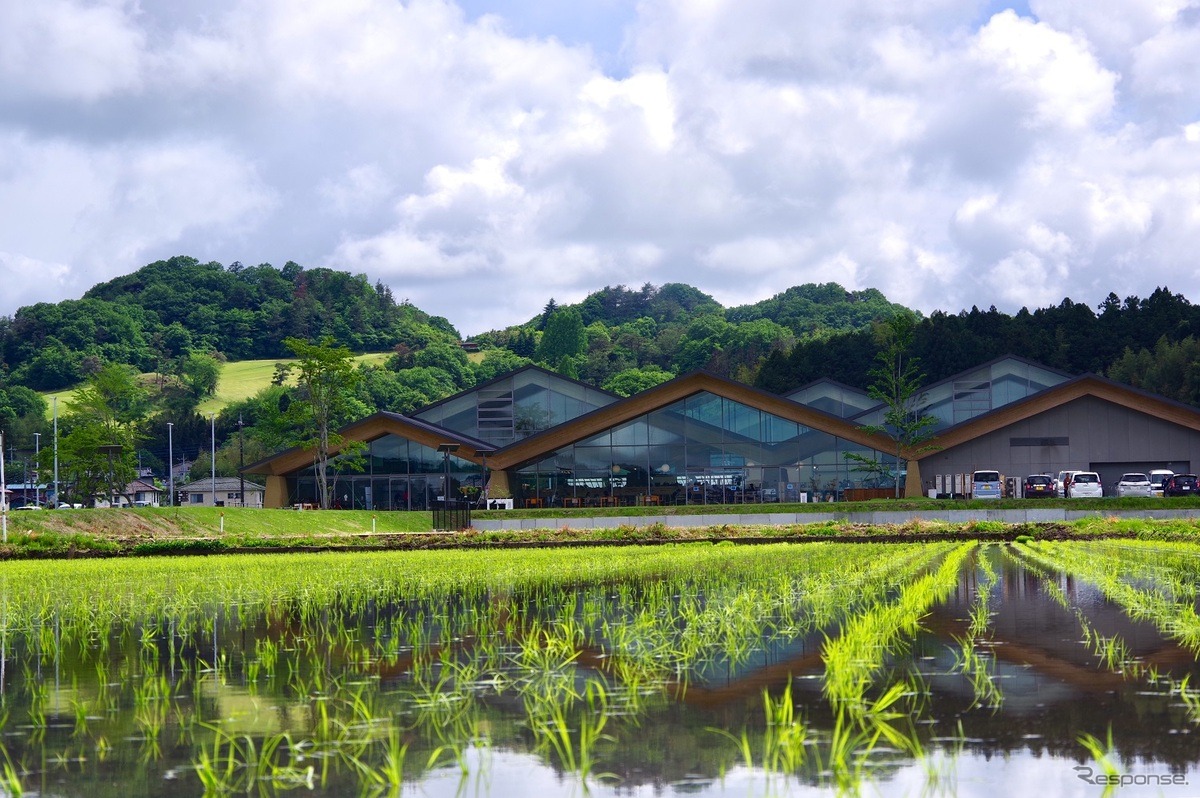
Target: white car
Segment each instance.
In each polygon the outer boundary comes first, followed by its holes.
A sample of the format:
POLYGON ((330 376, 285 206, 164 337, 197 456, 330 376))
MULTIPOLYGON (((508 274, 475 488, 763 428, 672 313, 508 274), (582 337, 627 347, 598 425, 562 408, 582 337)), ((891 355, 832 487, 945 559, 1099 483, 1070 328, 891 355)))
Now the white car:
POLYGON ((1065 498, 1069 497, 1069 489, 1071 480, 1074 475, 1081 472, 1071 470, 1064 470, 1059 472, 1055 480, 1055 485, 1056 493, 1059 498, 1065 498))
POLYGON ((1151 482, 1148 476, 1143 473, 1132 472, 1123 474, 1116 486, 1117 497, 1153 497, 1151 482))
POLYGON ((1102 498, 1103 490, 1099 475, 1095 472, 1080 471, 1074 474, 1071 478, 1067 491, 1067 498, 1102 498))
POLYGON ((1163 485, 1167 478, 1174 475, 1173 471, 1165 469, 1150 470, 1149 477, 1151 484, 1152 495, 1159 498, 1163 498, 1163 485))

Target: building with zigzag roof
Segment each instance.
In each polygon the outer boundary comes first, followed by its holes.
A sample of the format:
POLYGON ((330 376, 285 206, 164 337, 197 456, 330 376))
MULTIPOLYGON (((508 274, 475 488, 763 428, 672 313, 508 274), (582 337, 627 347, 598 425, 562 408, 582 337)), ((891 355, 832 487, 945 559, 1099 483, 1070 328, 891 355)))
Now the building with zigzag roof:
MULTIPOLYGON (((449 497, 512 498, 516 506, 610 506, 628 504, 696 504, 836 500, 869 496, 893 487, 898 472, 893 441, 867 428, 882 419, 882 407, 864 391, 823 379, 781 397, 703 371, 687 374, 625 399, 532 365, 502 376, 407 415, 380 411, 339 431, 345 440, 366 443, 365 452, 329 463, 339 506, 377 510, 424 510, 449 497)), ((1019 357, 1007 356, 931 385, 922 393, 927 411, 937 419, 931 448, 913 454, 901 475, 903 495, 952 494, 953 476, 991 468, 1013 478, 1068 469, 1097 470, 1107 486, 1125 472, 1169 468, 1179 473, 1200 465, 1200 410, 1093 375, 1071 376, 1019 357)), ((317 494, 312 452, 293 448, 247 467, 247 473, 266 474, 266 507, 314 503, 317 494)))

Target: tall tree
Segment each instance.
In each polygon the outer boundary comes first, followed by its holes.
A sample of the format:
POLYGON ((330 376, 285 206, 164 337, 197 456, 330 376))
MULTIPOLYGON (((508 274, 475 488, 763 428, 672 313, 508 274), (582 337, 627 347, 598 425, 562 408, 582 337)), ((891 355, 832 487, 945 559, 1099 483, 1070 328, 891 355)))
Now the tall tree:
MULTIPOLYGON (((900 496, 900 474, 906 470, 907 460, 931 448, 924 443, 932 436, 936 419, 925 412, 926 397, 922 389, 925 378, 919 368, 919 359, 911 354, 917 320, 908 313, 898 313, 876 325, 875 335, 879 350, 875 358, 876 365, 868 372, 874 380, 868 388, 869 395, 885 406, 883 425, 864 425, 864 430, 890 438, 894 442, 897 472, 896 497, 900 496)), ((855 453, 847 453, 846 457, 867 470, 882 468, 878 462, 855 453)))
POLYGON ((59 452, 66 493, 83 502, 92 503, 98 495, 114 496, 121 493, 136 476, 136 449, 142 438, 141 426, 149 409, 148 395, 131 368, 113 363, 102 367, 89 377, 88 383, 67 403, 64 424, 67 433, 60 439, 59 452))
POLYGON ((546 364, 549 368, 557 370, 561 369, 566 359, 585 354, 587 346, 587 340, 585 330, 580 313, 573 308, 558 309, 550 315, 537 348, 535 360, 546 364))
POLYGON ((330 508, 330 484, 328 478, 328 465, 331 450, 344 447, 343 438, 335 429, 358 415, 364 415, 367 409, 354 397, 362 374, 354 366, 352 352, 346 347, 336 345, 331 337, 326 337, 317 344, 294 338, 285 339, 284 343, 295 355, 298 360, 283 367, 284 372, 295 372, 297 379, 297 398, 288 405, 287 413, 303 430, 295 445, 313 449, 317 475, 318 499, 323 510, 330 508))

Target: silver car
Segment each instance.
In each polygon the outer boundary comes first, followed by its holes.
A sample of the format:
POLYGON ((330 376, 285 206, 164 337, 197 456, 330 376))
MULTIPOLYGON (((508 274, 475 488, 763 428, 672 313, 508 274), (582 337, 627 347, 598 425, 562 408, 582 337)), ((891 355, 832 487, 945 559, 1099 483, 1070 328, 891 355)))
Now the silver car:
POLYGON ((1153 495, 1151 482, 1147 474, 1133 472, 1123 474, 1116 486, 1116 493, 1118 497, 1149 497, 1153 495))

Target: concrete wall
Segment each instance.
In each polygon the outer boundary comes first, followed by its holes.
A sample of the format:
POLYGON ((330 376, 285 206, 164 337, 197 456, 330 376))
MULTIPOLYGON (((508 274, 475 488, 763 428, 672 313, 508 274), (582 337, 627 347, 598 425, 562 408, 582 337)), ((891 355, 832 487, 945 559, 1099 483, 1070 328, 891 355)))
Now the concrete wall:
POLYGON ((1002 509, 953 509, 954 503, 948 501, 946 510, 896 511, 855 511, 848 509, 827 512, 670 515, 609 517, 551 517, 512 519, 472 519, 472 528, 481 531, 512 531, 542 529, 615 529, 622 526, 641 527, 658 524, 674 528, 718 527, 724 525, 763 526, 784 526, 833 522, 869 525, 905 524, 916 519, 954 523, 968 523, 972 521, 997 521, 1007 524, 1048 523, 1066 523, 1091 517, 1111 517, 1163 520, 1170 519, 1194 519, 1200 517, 1200 509, 1168 509, 1170 501, 1161 509, 1127 510, 1074 510, 1067 508, 1042 507, 1034 500, 1028 508, 1002 509))
POLYGON ((935 474, 966 473, 979 469, 993 468, 1010 477, 1021 477, 1036 473, 1056 473, 1065 469, 1099 470, 1107 494, 1124 471, 1166 467, 1178 472, 1200 468, 1200 433, 1160 419, 1150 414, 1122 407, 1095 397, 1084 397, 954 447, 932 453, 921 459, 921 478, 931 488, 935 474), (1066 440, 1048 445, 1014 445, 1013 439, 1066 440))

